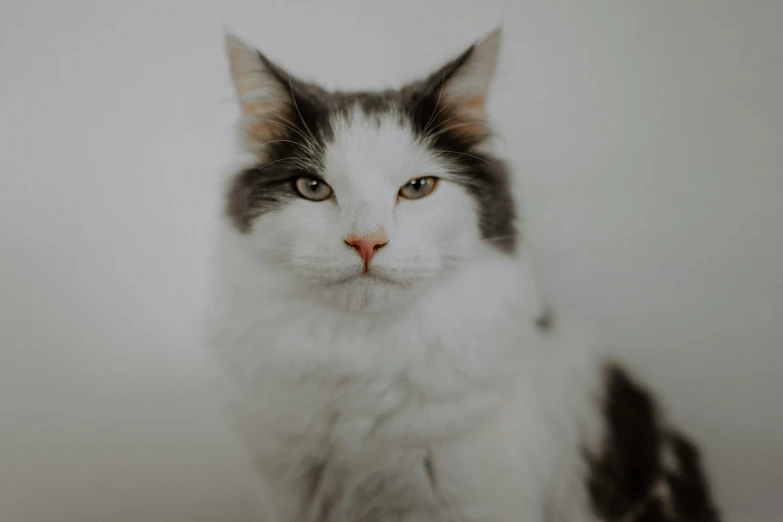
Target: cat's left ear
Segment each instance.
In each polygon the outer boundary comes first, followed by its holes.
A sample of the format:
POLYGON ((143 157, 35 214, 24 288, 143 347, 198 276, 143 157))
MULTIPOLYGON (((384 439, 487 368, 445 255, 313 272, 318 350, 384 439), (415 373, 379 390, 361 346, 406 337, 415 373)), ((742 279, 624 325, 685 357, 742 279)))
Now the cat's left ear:
POLYGON ((435 100, 436 104, 448 107, 452 115, 461 120, 480 121, 484 119, 487 96, 493 79, 501 41, 501 31, 499 27, 476 43, 456 58, 428 77, 424 84, 425 94, 435 100))

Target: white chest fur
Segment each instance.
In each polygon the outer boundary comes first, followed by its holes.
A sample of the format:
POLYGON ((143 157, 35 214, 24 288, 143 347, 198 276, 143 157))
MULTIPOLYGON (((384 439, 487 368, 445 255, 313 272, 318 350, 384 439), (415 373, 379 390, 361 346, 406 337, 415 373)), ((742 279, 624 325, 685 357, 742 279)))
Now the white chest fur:
MULTIPOLYGON (((588 401, 593 385, 572 377, 571 370, 585 357, 576 353, 563 358, 556 350, 563 340, 553 333, 542 334, 533 325, 541 307, 521 265, 509 257, 489 252, 402 306, 386 312, 349 313, 322 304, 317 295, 297 291, 295 283, 261 271, 244 253, 228 251, 224 260, 215 343, 221 359, 238 386, 237 414, 244 439, 261 465, 283 521, 305 517, 315 520, 362 519, 357 513, 409 513, 426 518, 444 510, 460 512, 462 517, 509 521, 521 511, 543 513, 553 482, 578 478, 580 431, 578 409, 588 401)), ((569 503, 582 501, 572 494, 569 503)))

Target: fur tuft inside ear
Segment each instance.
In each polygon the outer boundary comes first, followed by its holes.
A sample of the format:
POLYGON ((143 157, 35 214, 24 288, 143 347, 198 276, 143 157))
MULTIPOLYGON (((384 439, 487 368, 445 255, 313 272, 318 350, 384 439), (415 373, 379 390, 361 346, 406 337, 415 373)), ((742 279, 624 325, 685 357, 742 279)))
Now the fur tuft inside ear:
MULTIPOLYGON (((438 129, 430 138, 435 138, 449 132, 448 136, 454 138, 467 150, 485 143, 490 134, 486 122, 486 102, 494 74, 500 45, 501 35, 500 29, 496 29, 455 58, 447 63, 423 81, 409 86, 417 101, 414 105, 414 113, 421 122, 421 131, 425 136, 428 131, 438 129)), ((453 139, 449 146, 453 149, 453 139)))
POLYGON ((453 72, 443 86, 443 95, 444 101, 460 114, 466 120, 479 120, 484 118, 486 99, 494 75, 501 39, 501 31, 498 27, 483 39, 475 44, 463 54, 461 62, 453 72))
POLYGON ((246 144, 250 146, 262 144, 285 134, 285 122, 288 118, 291 109, 290 104, 291 97, 288 88, 281 80, 278 69, 262 54, 232 34, 227 33, 225 39, 226 50, 230 66, 231 74, 237 97, 241 107, 244 125, 246 144))

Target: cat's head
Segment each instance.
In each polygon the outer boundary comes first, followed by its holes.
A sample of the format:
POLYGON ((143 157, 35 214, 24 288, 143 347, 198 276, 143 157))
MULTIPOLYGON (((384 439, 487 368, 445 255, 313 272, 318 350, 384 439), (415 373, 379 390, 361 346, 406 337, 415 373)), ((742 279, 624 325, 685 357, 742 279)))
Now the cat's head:
POLYGON ((227 48, 233 79, 242 112, 242 141, 255 163, 233 177, 228 193, 227 212, 231 222, 262 266, 354 309, 412 295, 490 249, 510 255, 515 247, 514 206, 505 165, 486 150, 489 133, 485 117, 485 104, 498 52, 500 34, 497 30, 425 79, 390 92, 331 92, 293 77, 253 48, 228 35, 227 48))

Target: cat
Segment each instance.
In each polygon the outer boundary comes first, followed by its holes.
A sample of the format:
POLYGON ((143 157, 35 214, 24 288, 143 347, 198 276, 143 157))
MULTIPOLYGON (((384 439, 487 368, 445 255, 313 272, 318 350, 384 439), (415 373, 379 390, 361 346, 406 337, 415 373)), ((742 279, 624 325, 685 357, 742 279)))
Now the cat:
POLYGON ((247 162, 231 177, 226 193, 226 218, 219 237, 215 324, 212 339, 216 354, 239 393, 235 404, 238 429, 260 471, 265 489, 265 522, 498 521, 715 521, 719 519, 695 446, 662 419, 652 394, 619 365, 603 357, 592 341, 555 320, 543 307, 531 275, 518 225, 509 169, 494 153, 485 107, 502 38, 497 29, 427 77, 397 90, 377 92, 331 92, 295 77, 231 34, 225 39, 231 74, 241 110, 240 140, 247 162))

